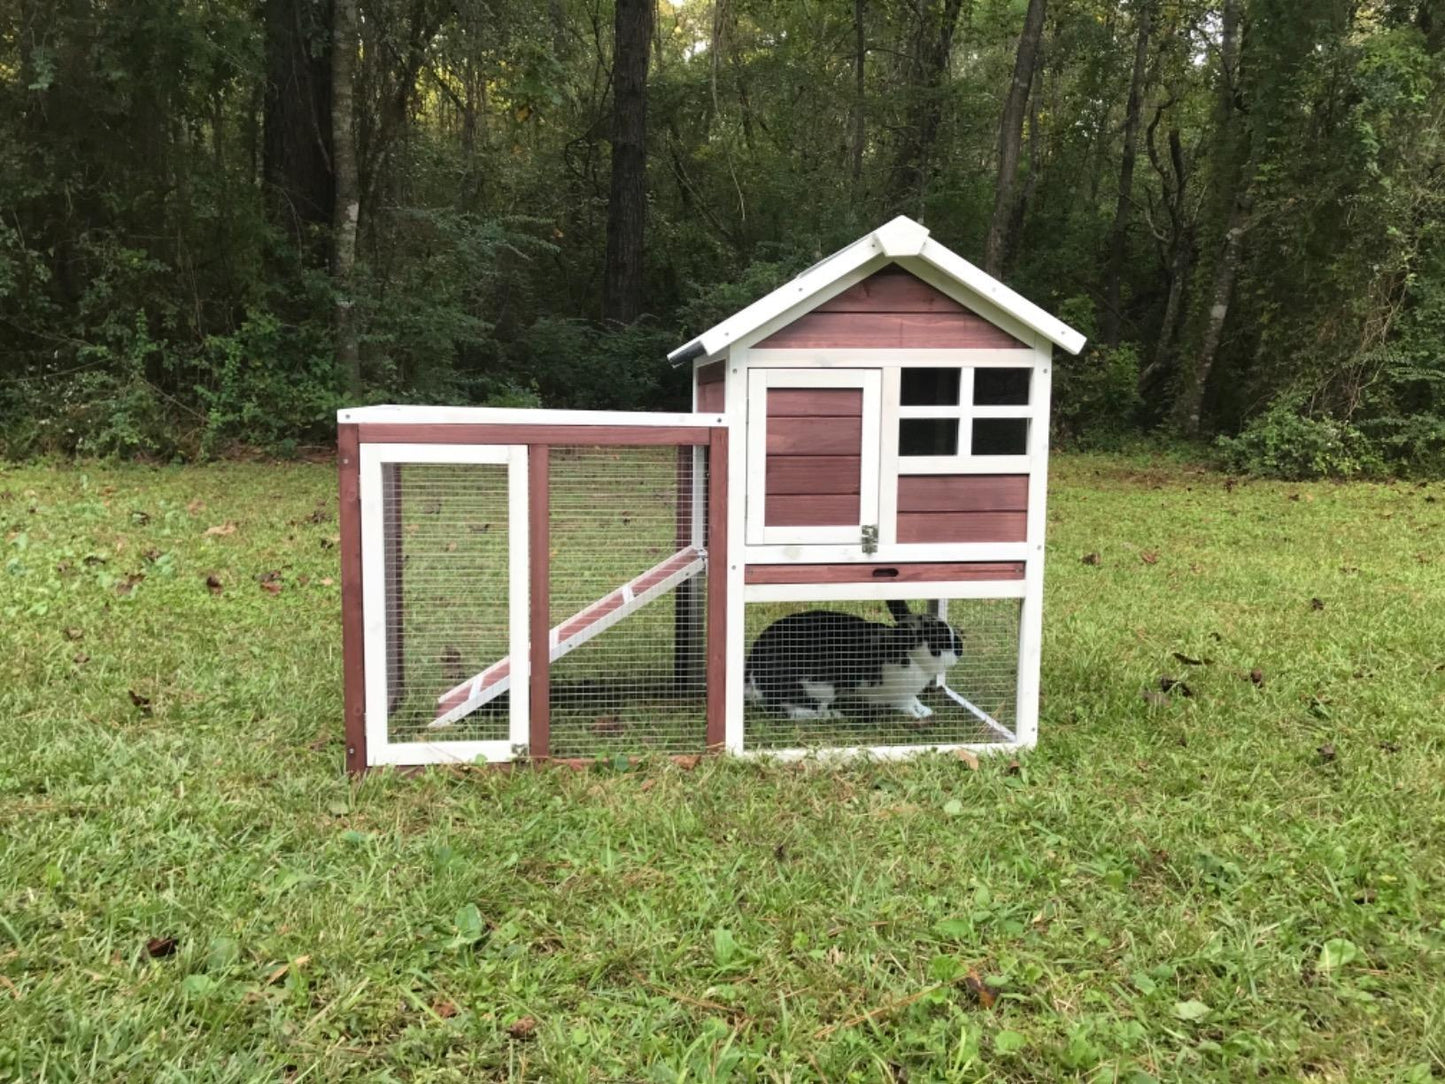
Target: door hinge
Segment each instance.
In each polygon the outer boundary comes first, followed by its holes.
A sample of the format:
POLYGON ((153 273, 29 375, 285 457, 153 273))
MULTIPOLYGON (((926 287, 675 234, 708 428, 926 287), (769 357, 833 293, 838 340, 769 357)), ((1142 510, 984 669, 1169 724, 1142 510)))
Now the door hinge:
POLYGON ((870 555, 876 553, 878 548, 878 527, 874 525, 863 525, 861 543, 863 552, 870 555))

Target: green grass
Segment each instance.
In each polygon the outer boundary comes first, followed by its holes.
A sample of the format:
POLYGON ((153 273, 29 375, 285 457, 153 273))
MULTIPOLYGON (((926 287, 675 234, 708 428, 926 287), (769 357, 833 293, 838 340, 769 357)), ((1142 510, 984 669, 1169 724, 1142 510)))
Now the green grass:
POLYGON ((976 773, 952 758, 832 767, 710 761, 690 772, 664 762, 625 772, 459 770, 348 781, 341 772, 339 626, 333 469, 323 466, 0 468, 0 720, 0 1077, 30 1080, 640 1080, 1428 1080, 1445 1067, 1445 487, 1239 484, 1176 464, 1066 457, 1054 469, 1040 749, 1018 761, 987 757, 976 773), (1192 693, 1145 698, 1165 674, 1186 680, 1192 693), (151 957, 154 938, 175 938, 174 954, 151 957))

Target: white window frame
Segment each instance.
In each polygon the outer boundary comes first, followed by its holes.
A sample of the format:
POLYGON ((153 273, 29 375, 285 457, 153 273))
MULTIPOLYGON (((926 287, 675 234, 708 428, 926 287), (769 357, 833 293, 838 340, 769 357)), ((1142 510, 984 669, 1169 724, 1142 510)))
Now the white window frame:
MULTIPOLYGON (((970 358, 959 363, 959 401, 955 404, 927 405, 902 405, 901 400, 902 368, 948 367, 952 366, 923 366, 902 362, 899 367, 899 386, 891 402, 897 401, 897 420, 957 420, 957 451, 952 455, 924 456, 896 456, 899 474, 933 474, 1022 473, 1030 469, 1031 459, 1028 451, 1017 455, 975 455, 971 453, 974 420, 980 419, 1023 419, 1030 422, 1029 433, 1041 422, 1037 402, 1039 375, 1034 365, 1000 365, 988 360, 970 358), (978 405, 973 402, 975 390, 975 373, 978 368, 1027 368, 1031 371, 1029 402, 1023 405, 978 405)), ((1026 438, 1026 449, 1034 444, 1031 438, 1026 438)), ((892 437, 896 448, 897 434, 892 437)))
POLYGON ((880 524, 882 370, 861 368, 841 370, 791 369, 763 369, 748 372, 748 433, 745 540, 748 545, 839 545, 855 547, 861 554, 862 528, 880 524), (768 526, 766 522, 767 402, 769 390, 777 388, 859 389, 862 394, 861 438, 860 445, 861 467, 858 518, 855 524, 828 526, 768 526))
POLYGON ((363 592, 366 744, 368 766, 510 761, 528 742, 529 699, 528 618, 529 612, 527 462, 527 445, 466 445, 373 443, 360 445, 359 457, 363 592), (469 740, 389 741, 385 548, 383 477, 387 465, 416 463, 505 465, 508 469, 508 607, 510 674, 508 740, 469 740))

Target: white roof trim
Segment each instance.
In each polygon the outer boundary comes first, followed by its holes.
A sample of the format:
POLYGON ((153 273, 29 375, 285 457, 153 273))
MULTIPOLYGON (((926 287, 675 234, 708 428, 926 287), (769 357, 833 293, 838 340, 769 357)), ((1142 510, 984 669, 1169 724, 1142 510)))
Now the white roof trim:
POLYGON ((711 358, 750 333, 827 288, 832 283, 879 257, 890 259, 917 257, 955 280, 1056 345, 1077 355, 1086 342, 1085 337, 930 237, 927 228, 905 216, 899 216, 809 268, 795 278, 667 355, 676 365, 695 358, 711 358))

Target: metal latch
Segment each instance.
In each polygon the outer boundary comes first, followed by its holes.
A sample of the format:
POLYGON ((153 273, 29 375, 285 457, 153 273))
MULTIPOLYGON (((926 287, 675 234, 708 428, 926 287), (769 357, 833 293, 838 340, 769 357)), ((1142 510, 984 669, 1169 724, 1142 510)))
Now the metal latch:
POLYGON ((878 548, 878 527, 874 525, 863 525, 861 543, 863 552, 870 555, 876 553, 878 548))

